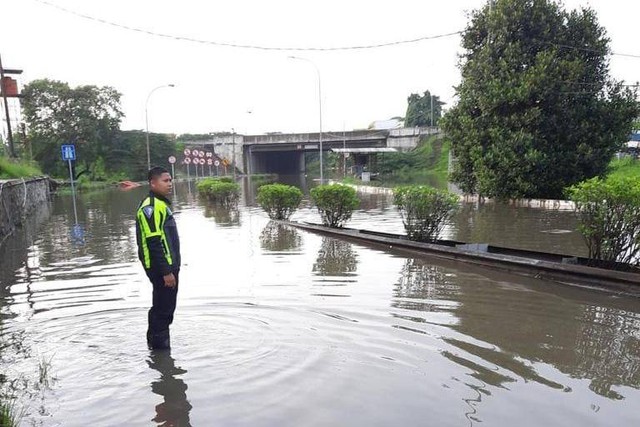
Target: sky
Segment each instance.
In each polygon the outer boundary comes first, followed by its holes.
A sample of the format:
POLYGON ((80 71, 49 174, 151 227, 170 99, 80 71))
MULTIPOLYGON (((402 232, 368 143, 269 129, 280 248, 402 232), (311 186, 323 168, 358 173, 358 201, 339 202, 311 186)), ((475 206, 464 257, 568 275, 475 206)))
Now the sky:
MULTIPOLYGON (((236 0, 232 1, 202 0, 0 0, 0 53, 4 67, 24 69, 19 81, 21 86, 34 79, 47 78, 68 82, 72 86, 89 84, 114 86, 122 95, 123 129, 144 129, 146 105, 150 131, 180 134, 235 130, 244 134, 271 132, 315 132, 319 129, 317 65, 321 80, 323 130, 331 132, 366 128, 372 121, 405 115, 409 94, 429 90, 451 106, 455 103, 455 86, 461 81, 457 58, 461 51, 459 35, 375 49, 321 52, 315 51, 270 51, 225 47, 155 36, 116 27, 78 16, 43 3, 47 2, 97 19, 154 32, 210 41, 258 46, 307 48, 367 45, 451 33, 465 29, 469 12, 484 5, 485 0, 453 0, 443 1, 409 0, 380 1, 376 0, 236 0), (164 87, 149 95, 154 88, 173 83, 174 88, 164 87), (312 61, 290 59, 291 54, 312 61)), ((568 10, 585 6, 593 8, 607 31, 614 52, 639 55, 637 20, 640 15, 640 2, 624 0, 564 0, 568 10)), ((610 66, 612 77, 631 83, 640 81, 640 59, 613 55, 610 66)))

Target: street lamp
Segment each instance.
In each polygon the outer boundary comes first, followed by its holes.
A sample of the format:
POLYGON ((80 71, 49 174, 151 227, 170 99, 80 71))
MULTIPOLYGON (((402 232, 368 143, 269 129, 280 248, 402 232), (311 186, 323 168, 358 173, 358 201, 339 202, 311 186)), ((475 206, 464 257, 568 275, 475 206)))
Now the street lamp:
POLYGON ((146 141, 147 163, 147 170, 151 169, 150 154, 149 134, 148 115, 148 106, 149 100, 152 94, 157 90, 162 88, 169 87, 173 88, 176 85, 172 84, 165 84, 167 85, 162 85, 155 88, 151 90, 147 97, 145 105, 145 113, 146 135, 146 141))
POLYGON ((289 59, 300 60, 308 62, 312 64, 315 69, 317 74, 318 84, 318 92, 319 114, 319 144, 320 166, 320 181, 321 185, 324 181, 323 176, 323 150, 322 127, 322 102, 321 81, 321 77, 319 69, 315 63, 310 59, 293 56, 289 56, 289 59))

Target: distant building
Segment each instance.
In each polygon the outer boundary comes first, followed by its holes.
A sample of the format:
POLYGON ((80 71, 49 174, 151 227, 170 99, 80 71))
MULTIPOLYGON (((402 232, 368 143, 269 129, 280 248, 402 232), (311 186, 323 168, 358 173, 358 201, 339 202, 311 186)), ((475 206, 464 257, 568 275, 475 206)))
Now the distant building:
POLYGON ((369 125, 368 129, 377 130, 385 130, 403 128, 404 126, 404 121, 397 119, 390 119, 388 120, 378 120, 373 122, 369 125))

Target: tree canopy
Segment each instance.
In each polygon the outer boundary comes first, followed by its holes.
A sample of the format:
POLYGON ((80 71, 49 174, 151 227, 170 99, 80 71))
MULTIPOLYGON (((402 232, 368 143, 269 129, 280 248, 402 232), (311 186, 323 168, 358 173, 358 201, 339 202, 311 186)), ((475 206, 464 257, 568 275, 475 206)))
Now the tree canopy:
POLYGON ((501 198, 520 197, 561 197, 566 187, 591 177, 605 173, 612 156, 626 139, 639 112, 633 91, 612 79, 609 74, 609 41, 593 10, 565 11, 560 4, 549 0, 497 0, 471 13, 469 23, 462 36, 463 53, 461 59, 462 83, 457 88, 459 102, 443 119, 441 125, 451 140, 456 158, 452 179, 466 192, 501 198))
POLYGON ((419 127, 436 126, 442 115, 442 107, 444 104, 437 95, 433 95, 433 100, 430 91, 425 91, 423 95, 413 93, 407 98, 408 105, 405 118, 405 127, 419 127), (433 105, 433 122, 432 124, 431 109, 433 105))
POLYGON ((60 161, 60 145, 64 143, 76 143, 77 157, 87 170, 91 168, 99 158, 104 159, 119 128, 120 121, 123 116, 120 106, 120 93, 108 86, 100 87, 88 85, 71 88, 67 83, 48 79, 34 80, 25 86, 23 92, 23 108, 25 120, 28 126, 29 136, 33 146, 34 158, 40 163, 44 172, 57 175, 64 166, 60 161))

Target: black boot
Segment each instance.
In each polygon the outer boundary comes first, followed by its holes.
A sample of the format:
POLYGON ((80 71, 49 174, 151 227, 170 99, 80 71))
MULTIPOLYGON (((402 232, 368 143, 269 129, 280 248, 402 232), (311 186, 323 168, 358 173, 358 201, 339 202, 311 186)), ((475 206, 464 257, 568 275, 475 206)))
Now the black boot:
POLYGON ((147 343, 150 349, 170 349, 170 336, 168 328, 167 330, 161 331, 157 333, 153 333, 152 331, 147 331, 147 343))

